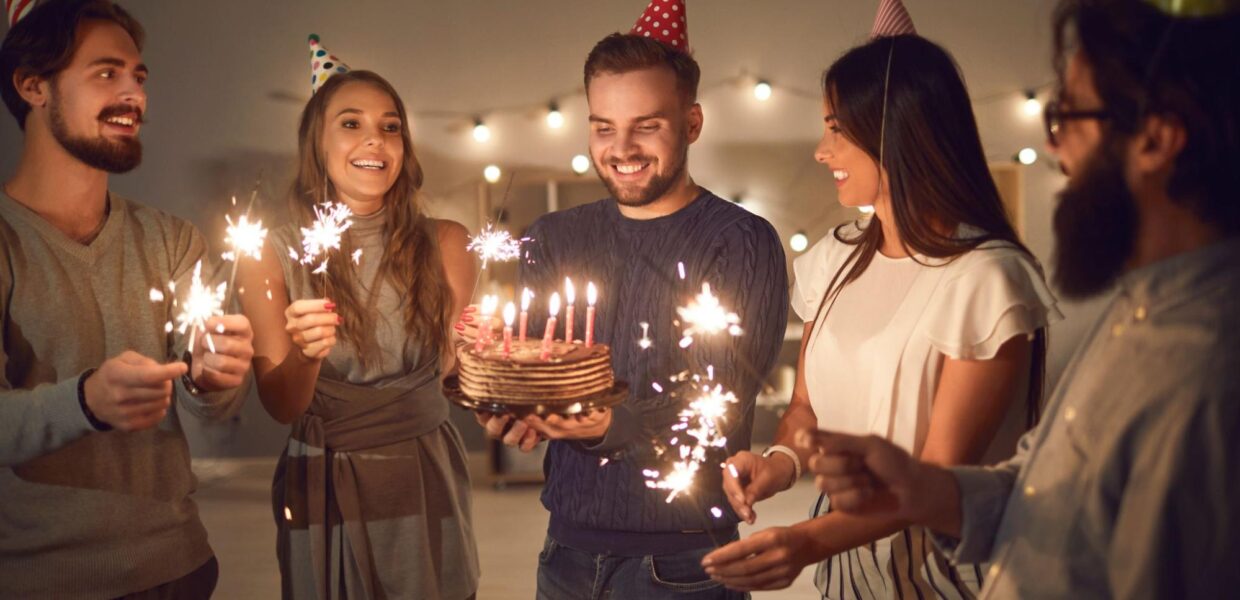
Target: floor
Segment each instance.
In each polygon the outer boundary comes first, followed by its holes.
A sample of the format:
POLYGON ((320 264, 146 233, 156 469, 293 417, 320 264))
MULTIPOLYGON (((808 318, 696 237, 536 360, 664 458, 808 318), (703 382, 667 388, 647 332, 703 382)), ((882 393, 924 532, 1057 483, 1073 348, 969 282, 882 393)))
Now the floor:
MULTIPOLYGON (((270 479, 275 459, 195 460, 194 468, 200 479, 199 491, 195 496, 221 567, 221 574, 215 597, 230 600, 279 598, 279 578, 274 555, 274 533, 270 505, 270 479)), ((534 575, 548 517, 538 500, 538 486, 514 485, 498 491, 491 485, 480 455, 473 463, 476 485, 474 496, 474 516, 480 551, 482 578, 478 598, 482 600, 530 599, 534 597, 534 575)), ((757 529, 742 525, 742 536, 767 526, 788 524, 803 519, 814 491, 809 480, 802 480, 795 488, 758 505, 759 520, 757 529)), ((755 600, 768 600, 817 597, 812 585, 812 569, 806 569, 791 588, 777 592, 754 594, 755 600)))

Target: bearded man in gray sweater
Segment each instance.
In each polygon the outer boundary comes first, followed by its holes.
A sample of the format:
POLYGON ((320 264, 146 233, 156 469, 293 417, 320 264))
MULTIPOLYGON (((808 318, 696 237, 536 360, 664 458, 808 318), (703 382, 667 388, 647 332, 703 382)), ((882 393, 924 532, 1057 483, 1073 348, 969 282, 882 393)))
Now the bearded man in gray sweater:
POLYGON ((208 598, 215 587, 217 566, 190 494, 196 486, 177 410, 212 419, 233 414, 243 397, 240 391, 252 356, 251 327, 243 315, 210 318, 192 346, 164 330, 174 311, 171 300, 155 301, 150 290, 174 283, 184 292, 206 250, 202 236, 189 223, 109 193, 107 176, 136 168, 142 155, 138 135, 146 105, 141 26, 121 8, 107 0, 51 0, 35 7, 9 30, 0 49, 0 94, 24 132, 21 160, 0 194, 0 367, 0 588, 8 598, 208 598))

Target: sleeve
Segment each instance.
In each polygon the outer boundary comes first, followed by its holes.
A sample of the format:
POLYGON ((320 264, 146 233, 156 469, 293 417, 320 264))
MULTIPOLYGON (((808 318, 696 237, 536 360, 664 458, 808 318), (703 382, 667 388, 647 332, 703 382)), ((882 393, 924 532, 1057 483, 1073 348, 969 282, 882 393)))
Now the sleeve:
MULTIPOLYGON (((716 382, 735 395, 738 402, 729 405, 722 423, 722 433, 728 437, 728 455, 748 448, 757 394, 778 357, 786 328, 788 300, 787 268, 782 243, 769 223, 752 217, 742 221, 722 235, 704 272, 713 292, 723 304, 738 314, 743 332, 740 336, 720 336, 696 339, 686 350, 691 356, 690 365, 713 367, 716 382)), ((643 452, 653 451, 648 441, 677 422, 685 404, 684 398, 665 393, 638 408, 625 404, 613 411, 612 424, 604 438, 596 444, 583 446, 586 451, 609 454, 618 451, 637 449, 643 452)))
MULTIPOLYGON (((0 467, 10 467, 52 452, 94 431, 78 403, 77 386, 81 372, 54 383, 43 384, 30 389, 15 389, 9 379, 9 358, 4 348, 0 346, 0 467)), ((12 286, 12 278, 7 268, 0 268, 0 315, 4 315, 0 327, 8 328, 8 300, 12 286)))
POLYGON ((793 287, 790 296, 792 310, 802 321, 807 323, 815 320, 827 288, 834 274, 829 264, 832 253, 841 244, 834 238, 837 230, 833 229, 804 254, 793 261, 793 287))
POLYGON ((961 259, 961 264, 948 266, 961 271, 949 275, 934 300, 926 320, 926 333, 932 345, 944 354, 954 359, 985 360, 993 358, 1005 342, 1019 335, 1030 335, 1062 318, 1055 298, 1033 260, 1013 247, 974 250, 961 259))
POLYGON ((956 563, 980 563, 989 560, 995 536, 1017 477, 1025 463, 1038 430, 1028 431, 1020 440, 1015 455, 1004 462, 991 466, 959 466, 949 468, 955 478, 959 490, 961 509, 961 535, 959 539, 941 534, 933 534, 935 544, 947 554, 956 563))
MULTIPOLYGON (((208 254, 205 240, 199 231, 189 223, 177 220, 177 229, 171 255, 172 272, 170 277, 176 284, 176 289, 188 289, 196 266, 201 261, 201 277, 204 282, 215 281, 224 281, 228 274, 223 261, 213 261, 208 254)), ((248 374, 241 386, 232 389, 194 394, 186 389, 182 380, 178 379, 173 385, 178 407, 197 417, 212 421, 225 419, 239 412, 253 378, 248 374)), ((188 335, 173 335, 169 340, 171 356, 182 357, 188 348, 188 335)))
POLYGON ((1107 575, 1114 597, 1162 597, 1217 598, 1233 596, 1240 587, 1240 516, 1235 509, 1240 489, 1240 437, 1234 433, 1240 428, 1240 395, 1233 389, 1231 393, 1197 402, 1187 397, 1160 403, 1161 409, 1141 420, 1142 435, 1132 436, 1127 450, 1116 458, 1116 467, 1127 474, 1118 502, 1113 537, 1106 555, 1107 575))

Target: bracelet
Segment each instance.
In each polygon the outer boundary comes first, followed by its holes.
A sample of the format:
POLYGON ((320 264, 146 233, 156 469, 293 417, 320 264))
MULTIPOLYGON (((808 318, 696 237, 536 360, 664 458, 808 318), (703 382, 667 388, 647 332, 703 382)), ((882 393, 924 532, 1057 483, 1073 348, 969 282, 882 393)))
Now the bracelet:
POLYGON ((86 403, 85 390, 84 386, 87 379, 96 372, 97 368, 90 368, 80 375, 77 385, 77 395, 80 407, 84 415, 90 424, 96 431, 105 432, 114 429, 111 425, 98 419, 94 414, 86 403))
POLYGON ((802 472, 801 461, 795 451, 786 446, 777 444, 769 447, 763 452, 762 457, 767 458, 776 453, 784 454, 792 460, 794 468, 794 476, 788 487, 790 488, 800 479, 802 472))

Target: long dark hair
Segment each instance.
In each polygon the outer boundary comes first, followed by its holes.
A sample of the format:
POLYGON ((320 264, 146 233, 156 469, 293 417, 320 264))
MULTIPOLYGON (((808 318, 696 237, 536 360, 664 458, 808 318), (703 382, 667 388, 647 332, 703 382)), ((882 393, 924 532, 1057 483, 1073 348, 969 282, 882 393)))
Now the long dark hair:
MULTIPOLYGON (((406 331, 424 347, 441 353, 446 347, 448 314, 453 302, 442 263, 434 221, 425 214, 418 192, 423 182, 423 172, 417 160, 409 131, 409 120, 403 103, 394 88, 382 77, 370 71, 351 71, 332 76, 314 95, 303 110, 299 128, 299 153, 298 172, 289 196, 291 210, 300 225, 307 226, 314 218, 313 207, 336 196, 328 175, 322 141, 327 107, 335 93, 348 83, 361 82, 375 87, 392 97, 401 122, 401 134, 404 156, 397 179, 384 197, 386 244, 376 280, 390 282, 401 294, 406 331)), ((321 277, 310 278, 316 293, 324 293, 328 286, 342 319, 341 336, 355 348, 362 366, 372 365, 379 349, 375 337, 373 305, 380 285, 372 286, 369 298, 359 298, 355 291, 353 263, 348 259, 328 261, 325 286, 321 277)), ((349 231, 342 238, 341 256, 348 256, 353 249, 349 231)))
MULTIPOLYGON (((843 135, 870 156, 885 171, 890 192, 891 214, 903 247, 910 255, 952 260, 991 240, 1009 243, 1033 258, 1011 225, 987 165, 967 91, 953 57, 938 45, 913 34, 876 39, 848 51, 823 74, 823 91, 843 135), (960 238, 952 234, 961 223, 981 230, 976 237, 960 238)), ((832 278, 818 306, 815 322, 826 316, 841 289, 861 276, 883 243, 883 231, 877 214, 851 238, 837 228, 836 239, 855 248, 832 278)), ((1034 336, 1027 407, 1028 423, 1031 427, 1038 419, 1044 382, 1047 335, 1043 327, 1034 336)))

